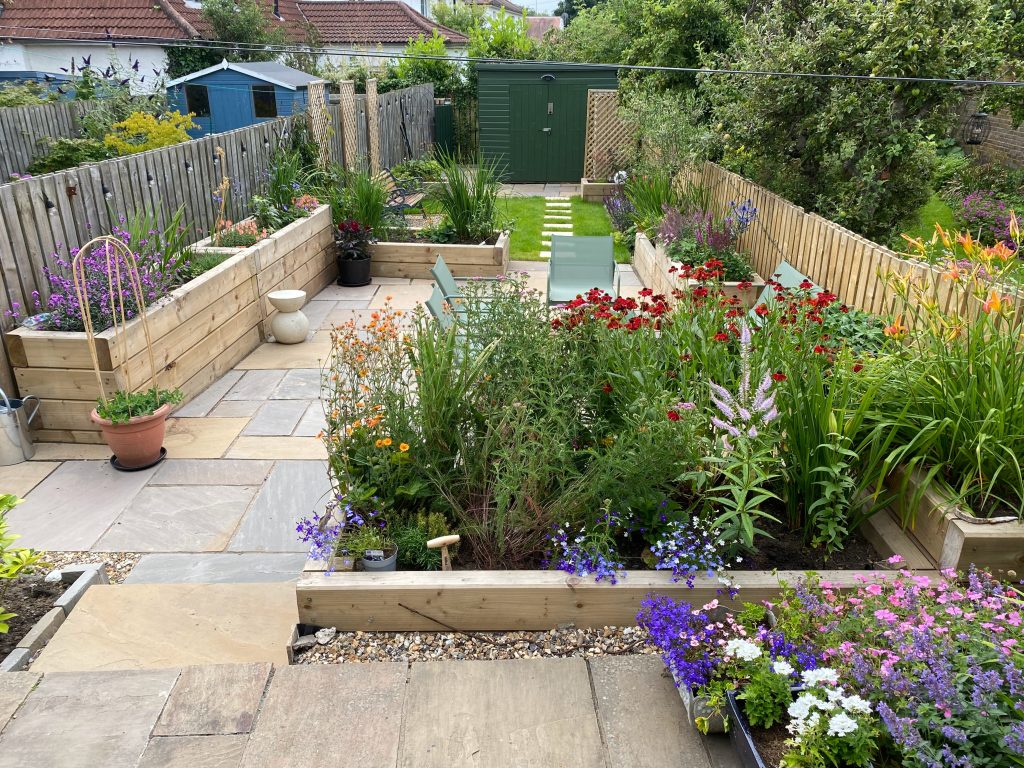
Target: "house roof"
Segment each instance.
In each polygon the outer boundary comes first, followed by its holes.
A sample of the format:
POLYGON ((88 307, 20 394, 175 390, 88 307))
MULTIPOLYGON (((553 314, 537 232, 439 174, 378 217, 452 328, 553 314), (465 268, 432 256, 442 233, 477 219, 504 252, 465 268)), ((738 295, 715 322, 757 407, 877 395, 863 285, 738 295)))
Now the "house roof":
POLYGON ((542 41, 549 31, 562 29, 562 18, 559 16, 527 16, 527 33, 533 40, 542 41))
POLYGON ((317 0, 298 2, 299 9, 311 25, 316 28, 321 39, 326 43, 366 44, 387 43, 405 44, 410 39, 421 35, 430 36, 436 29, 448 43, 465 44, 469 40, 461 33, 438 24, 419 13, 400 0, 368 0, 364 1, 340 0, 331 1, 317 0))
POLYGON ((105 40, 108 35, 116 39, 172 38, 185 40, 191 36, 183 26, 168 13, 163 0, 49 0, 8 0, 0 11, 0 38, 34 39, 59 38, 105 40))
MULTIPOLYGON (((270 27, 283 27, 290 42, 304 42, 306 38, 306 20, 299 9, 297 0, 278 0, 276 16, 274 12, 275 4, 273 0, 258 0, 270 27)), ((162 0, 172 11, 177 13, 198 32, 198 36, 209 37, 211 30, 209 24, 202 15, 201 4, 196 0, 162 0)), ((100 0, 107 2, 111 0, 100 0)))
POLYGON ((277 62, 231 62, 223 61, 219 64, 167 82, 168 87, 191 81, 218 71, 230 70, 245 74, 265 82, 293 90, 303 87, 319 79, 302 71, 286 66, 277 62))

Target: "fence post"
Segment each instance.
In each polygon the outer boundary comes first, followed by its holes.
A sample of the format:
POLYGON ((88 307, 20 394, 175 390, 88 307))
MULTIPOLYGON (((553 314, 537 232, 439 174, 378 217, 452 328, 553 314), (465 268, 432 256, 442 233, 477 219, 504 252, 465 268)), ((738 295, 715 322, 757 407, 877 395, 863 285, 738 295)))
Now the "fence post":
POLYGON ((366 106, 368 143, 371 174, 379 172, 381 168, 380 157, 380 131, 377 82, 376 78, 368 78, 366 84, 366 106))
POLYGON ((342 126, 344 145, 344 166, 350 170, 356 169, 358 165, 358 135, 357 116, 355 104, 355 86, 354 81, 347 80, 340 83, 340 99, 342 126))
POLYGON ((326 81, 320 80, 309 83, 308 90, 308 116, 314 137, 318 145, 321 165, 326 168, 330 163, 331 159, 330 144, 330 135, 331 129, 329 116, 326 107, 326 81))

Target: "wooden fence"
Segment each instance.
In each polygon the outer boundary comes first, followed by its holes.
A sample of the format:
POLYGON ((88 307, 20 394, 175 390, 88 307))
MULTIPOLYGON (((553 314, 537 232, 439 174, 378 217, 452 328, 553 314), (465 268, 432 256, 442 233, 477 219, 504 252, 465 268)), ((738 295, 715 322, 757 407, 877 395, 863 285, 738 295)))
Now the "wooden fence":
POLYGON ((72 138, 80 135, 79 118, 89 106, 89 102, 74 101, 70 102, 56 102, 31 106, 1 108, 0 113, 0 180, 6 181, 14 174, 25 173, 33 159, 42 152, 39 143, 43 138, 72 138))
MULTIPOLYGON (((224 175, 232 181, 229 212, 233 221, 248 215, 250 197, 261 190, 273 151, 286 140, 293 121, 305 116, 293 116, 209 136, 181 144, 36 177, 0 186, 0 330, 8 330, 14 323, 5 315, 17 306, 24 315, 33 313, 35 293, 44 304, 49 294, 45 269, 54 267, 54 253, 62 255, 144 211, 159 215, 162 225, 178 208, 184 207, 183 219, 195 241, 209 235, 218 213, 213 194, 224 175)), ((379 96, 379 123, 373 126, 380 135, 381 162, 386 167, 424 152, 432 142, 434 104, 432 86, 420 86, 379 96)), ((366 164, 370 123, 364 96, 356 98, 354 109, 347 110, 341 105, 328 105, 330 160, 344 162, 345 133, 356 133, 356 158, 348 158, 349 165, 366 164)), ((15 391, 5 347, 0 350, 0 386, 9 393, 15 391)))

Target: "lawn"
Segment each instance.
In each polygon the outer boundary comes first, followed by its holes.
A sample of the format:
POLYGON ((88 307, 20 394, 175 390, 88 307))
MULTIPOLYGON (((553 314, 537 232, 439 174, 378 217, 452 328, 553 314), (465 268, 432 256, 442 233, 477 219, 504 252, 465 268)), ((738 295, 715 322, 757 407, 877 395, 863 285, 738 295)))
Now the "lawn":
POLYGON ((510 244, 510 258, 517 260, 539 260, 542 227, 545 207, 545 200, 541 197, 503 197, 498 204, 501 215, 515 221, 510 244))
MULTIPOLYGON (((573 232, 577 235, 610 235, 612 232, 610 219, 603 203, 585 201, 578 197, 573 197, 571 201, 573 232)), ((630 254, 625 244, 615 243, 615 260, 620 263, 630 263, 630 254)))
MULTIPOLYGON (((953 209, 934 192, 927 202, 918 211, 915 217, 904 224, 903 232, 912 238, 921 238, 928 241, 935 232, 935 223, 941 224, 945 230, 952 230, 956 228, 953 209)), ((902 237, 896 236, 891 246, 896 250, 903 251, 906 244, 902 237)))

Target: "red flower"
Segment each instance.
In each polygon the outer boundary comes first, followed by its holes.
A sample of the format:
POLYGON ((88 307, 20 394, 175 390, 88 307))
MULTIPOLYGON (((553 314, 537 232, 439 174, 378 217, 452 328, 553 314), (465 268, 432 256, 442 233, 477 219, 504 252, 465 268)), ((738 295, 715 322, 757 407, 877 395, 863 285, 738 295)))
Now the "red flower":
POLYGON ((863 364, 859 363, 855 363, 852 367, 852 372, 856 373, 860 372, 863 368, 863 364))
POLYGON ((772 374, 772 379, 776 382, 784 382, 787 378, 785 374, 781 372, 776 372, 772 374))
POLYGON ((769 312, 767 305, 763 303, 758 305, 755 309, 755 314, 761 317, 767 316, 769 312))
POLYGON ((799 284, 799 288, 805 290, 810 290, 813 286, 809 280, 805 279, 799 284))
POLYGON ((605 383, 602 388, 605 393, 609 394, 613 391, 613 387, 609 383, 605 383))
POLYGON ((814 354, 823 354, 827 352, 827 348, 821 345, 817 345, 813 348, 814 354))
POLYGON ((728 341, 729 337, 728 333, 723 332, 719 332, 714 335, 714 340, 722 342, 728 341))
POLYGON ((742 281, 738 283, 738 289, 743 290, 749 289, 753 284, 749 281, 742 281))
POLYGON ((680 420, 680 414, 675 410, 669 410, 667 413, 667 418, 671 421, 675 422, 680 420))

